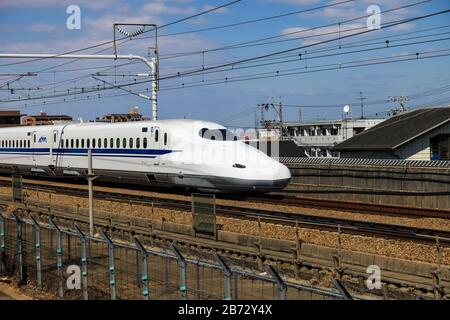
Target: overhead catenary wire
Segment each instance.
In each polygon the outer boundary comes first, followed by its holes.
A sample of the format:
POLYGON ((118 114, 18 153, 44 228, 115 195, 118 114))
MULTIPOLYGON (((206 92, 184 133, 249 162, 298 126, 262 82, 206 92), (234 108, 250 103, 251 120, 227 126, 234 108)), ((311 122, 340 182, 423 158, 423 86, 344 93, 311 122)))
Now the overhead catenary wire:
MULTIPOLYGON (((352 54, 356 52, 362 52, 373 51, 383 49, 388 49, 416 44, 430 43, 431 41, 435 41, 450 40, 450 37, 447 38, 428 40, 420 42, 404 43, 397 45, 392 45, 389 47, 380 47, 356 51, 346 52, 340 52, 336 54, 316 56, 312 56, 308 59, 312 60, 318 58, 327 57, 337 55, 352 54)), ((290 62, 296 62, 299 60, 295 59, 294 60, 290 60, 273 63, 260 64, 255 66, 246 66, 239 68, 233 69, 234 72, 238 69, 245 69, 251 67, 269 66, 281 63, 290 62)), ((286 71, 299 70, 307 69, 305 68, 289 68, 291 69, 273 71, 262 73, 254 74, 257 75, 267 74, 269 75, 278 72, 277 76, 286 71)), ((186 83, 180 86, 184 88, 197 83, 201 84, 206 83, 213 81, 219 81, 223 79, 214 79, 206 80, 202 79, 201 81, 186 83)), ((234 77, 228 76, 225 82, 230 82, 231 80, 236 79, 240 77, 246 77, 250 75, 248 75, 234 77)), ((309 68, 310 70, 315 68, 322 67, 327 67, 331 64, 326 64, 327 65, 317 65, 319 66, 310 65, 309 68)), ((142 84, 150 80, 141 81, 137 82, 135 78, 133 84, 142 84)), ((83 88, 88 92, 94 91, 95 89, 90 90, 88 86, 83 88)), ((67 90, 58 91, 58 93, 63 93, 67 91, 67 90)), ((229 70, 220 71, 210 71, 213 72, 224 72, 229 70)), ((125 81, 122 83, 126 84, 129 83, 125 81)), ((163 92, 166 87, 162 87, 163 92)), ((82 88, 75 88, 80 90, 82 88)), ((96 90, 100 90, 102 88, 99 88, 96 90)), ((336 64, 332 64, 331 65, 332 66, 336 64)), ((52 92, 56 93, 55 91, 52 92)))

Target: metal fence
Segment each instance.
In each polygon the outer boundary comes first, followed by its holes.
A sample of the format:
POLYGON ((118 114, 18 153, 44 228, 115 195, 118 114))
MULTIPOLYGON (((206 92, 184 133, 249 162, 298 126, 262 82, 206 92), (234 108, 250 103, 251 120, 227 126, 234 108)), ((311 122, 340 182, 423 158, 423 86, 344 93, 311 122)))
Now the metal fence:
POLYGON ((20 218, 19 216, 6 217, 0 214, 0 274, 17 277, 18 283, 35 285, 43 291, 65 299, 229 299, 341 299, 347 297, 337 284, 337 290, 304 285, 283 280, 272 266, 266 266, 266 272, 262 273, 233 266, 227 258, 212 253, 208 259, 202 254, 195 259, 184 256, 176 245, 145 247, 136 237, 134 244, 119 240, 113 240, 105 230, 100 236, 92 237, 76 225, 74 229, 61 228, 52 220, 41 222, 30 216, 20 218))

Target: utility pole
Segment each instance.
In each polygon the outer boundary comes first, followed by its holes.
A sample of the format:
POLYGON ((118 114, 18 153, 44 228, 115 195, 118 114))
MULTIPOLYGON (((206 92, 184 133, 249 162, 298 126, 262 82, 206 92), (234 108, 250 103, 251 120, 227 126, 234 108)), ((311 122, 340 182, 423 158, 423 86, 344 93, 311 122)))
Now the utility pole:
POLYGON ((360 92, 360 96, 359 99, 361 102, 360 107, 361 105, 361 119, 365 118, 364 117, 364 111, 363 100, 367 99, 364 97, 363 96, 362 92, 360 92))
POLYGON ((87 178, 88 182, 89 202, 89 232, 91 237, 95 236, 94 235, 94 228, 93 207, 93 181, 96 177, 93 175, 92 164, 92 150, 90 147, 88 150, 88 176, 87 178))
POLYGON ((298 119, 301 124, 303 121, 303 116, 302 109, 300 106, 298 110, 299 114, 299 118, 298 119))
POLYGON ((279 117, 280 131, 281 137, 283 137, 283 109, 281 99, 281 97, 279 97, 278 108, 279 117))

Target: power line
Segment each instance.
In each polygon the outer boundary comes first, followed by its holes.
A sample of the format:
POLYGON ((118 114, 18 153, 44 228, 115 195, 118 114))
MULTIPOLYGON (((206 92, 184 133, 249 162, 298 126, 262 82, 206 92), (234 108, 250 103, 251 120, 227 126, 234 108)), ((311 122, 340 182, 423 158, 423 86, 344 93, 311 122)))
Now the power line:
POLYGON ((389 28, 407 23, 424 19, 443 14, 449 13, 450 10, 445 10, 436 12, 429 14, 407 19, 397 22, 382 26, 378 29, 371 29, 352 34, 326 40, 320 42, 296 47, 273 52, 258 56, 235 61, 230 63, 220 64, 216 66, 183 72, 173 76, 164 77, 160 77, 159 80, 162 80, 170 78, 175 78, 184 75, 203 72, 205 71, 227 67, 234 66, 241 63, 256 60, 290 52, 312 47, 327 43, 352 37, 384 29, 389 28))
MULTIPOLYGON (((279 35, 261 38, 257 39, 225 46, 195 51, 182 53, 166 54, 166 58, 164 58, 164 55, 161 55, 161 59, 175 58, 182 57, 189 55, 199 54, 217 51, 227 50, 235 48, 240 48, 247 47, 250 45, 257 45, 256 43, 263 41, 279 38, 281 38, 295 34, 303 33, 325 28, 332 26, 336 26, 362 19, 372 16, 368 14, 361 16, 327 24, 322 25, 315 27, 299 30, 279 35)), ((396 11, 419 5, 432 1, 433 0, 427 0, 423 1, 417 2, 410 4, 404 5, 380 12, 380 14, 384 14, 390 12, 396 11)))
MULTIPOLYGON (((428 42, 433 41, 449 40, 450 38, 445 38, 443 39, 437 39, 419 42, 404 43, 397 45, 390 45, 390 47, 379 47, 361 50, 346 52, 340 52, 335 54, 331 54, 315 56, 309 57, 310 60, 315 59, 332 56, 339 55, 351 54, 361 52, 365 52, 378 50, 383 49, 401 47, 416 44, 430 43, 428 42)), ((298 62, 298 59, 294 59, 278 62, 273 63, 268 63, 242 67, 233 69, 233 71, 240 69, 244 69, 254 67, 268 66, 277 64, 281 63, 292 62, 298 62)), ((201 81, 187 83, 190 85, 197 83, 204 84, 202 83, 220 80, 223 78, 219 79, 207 80, 202 79, 201 81)), ((295 69, 291 69, 279 70, 278 74, 285 71, 302 70, 306 68, 297 68, 295 69)), ((231 77, 227 77, 227 81, 241 77, 248 77, 248 74, 243 76, 231 77)), ((135 78, 133 84, 142 84, 149 81, 148 80, 137 82, 135 78)), ((309 69, 314 68, 331 66, 328 63, 327 65, 317 66, 310 66, 309 69)), ((217 70, 211 71, 205 73, 220 72, 225 72, 230 70, 217 70)), ((271 75, 275 71, 270 71, 272 72, 262 73, 271 75)), ((58 91, 58 93, 65 92, 68 90, 64 90, 62 91, 58 91)), ((63 82, 71 82, 70 80, 62 81, 63 82)), ((124 81, 125 85, 130 82, 124 81)), ((331 64, 332 67, 337 64, 331 64)), ((402 39, 398 41, 402 41, 406 39, 402 39)), ((163 88, 160 90, 164 90, 167 88, 163 88)), ((181 86, 186 88, 186 85, 181 86)), ((261 75, 260 73, 255 75, 261 75)), ((79 77, 84 78, 85 76, 79 77)), ((84 88, 88 89, 87 87, 84 88)))

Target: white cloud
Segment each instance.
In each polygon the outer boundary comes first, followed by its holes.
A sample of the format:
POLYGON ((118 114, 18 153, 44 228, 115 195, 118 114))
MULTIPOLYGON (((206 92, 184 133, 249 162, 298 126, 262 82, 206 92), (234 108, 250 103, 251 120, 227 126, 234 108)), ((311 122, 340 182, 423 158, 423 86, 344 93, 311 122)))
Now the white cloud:
POLYGON ((36 32, 54 32, 58 30, 58 27, 54 25, 52 25, 45 23, 39 22, 41 23, 35 23, 31 25, 26 28, 27 31, 36 32))
POLYGON ((337 25, 310 30, 309 28, 305 27, 292 27, 286 28, 281 31, 281 35, 284 35, 289 38, 305 38, 298 40, 301 41, 301 45, 308 45, 321 42, 327 40, 331 39, 336 38, 340 35, 345 36, 364 31, 365 24, 352 23, 354 24, 342 24, 340 27, 337 25))
POLYGON ((72 4, 75 4, 81 7, 86 7, 92 9, 98 10, 112 7, 119 4, 119 0, 101 0, 96 1, 88 0, 40 0, 36 1, 24 0, 0 0, 0 8, 34 8, 57 7, 66 7, 72 4))

